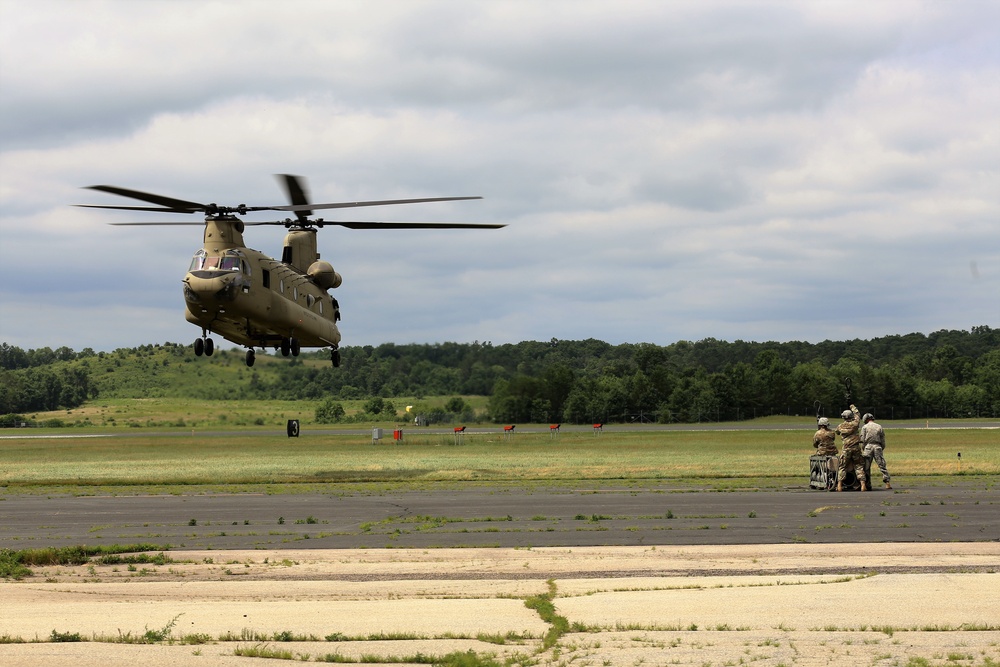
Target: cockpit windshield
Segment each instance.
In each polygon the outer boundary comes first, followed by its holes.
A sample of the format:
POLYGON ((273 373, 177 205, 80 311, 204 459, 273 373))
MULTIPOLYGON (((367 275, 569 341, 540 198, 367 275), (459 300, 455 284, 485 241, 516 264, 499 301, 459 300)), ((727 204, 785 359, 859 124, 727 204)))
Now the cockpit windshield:
POLYGON ((221 270, 239 271, 241 268, 240 258, 232 256, 223 256, 220 265, 221 270))
POLYGON ((234 253, 227 253, 222 256, 208 256, 204 250, 200 249, 194 254, 188 271, 211 270, 228 271, 247 272, 247 268, 245 263, 240 256, 234 253))

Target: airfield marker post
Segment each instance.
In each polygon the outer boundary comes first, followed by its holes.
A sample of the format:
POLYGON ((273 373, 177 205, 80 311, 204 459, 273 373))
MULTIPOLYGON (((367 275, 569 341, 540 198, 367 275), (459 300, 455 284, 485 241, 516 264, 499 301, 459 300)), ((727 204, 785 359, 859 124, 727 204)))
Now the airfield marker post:
POLYGON ((466 428, 464 425, 460 427, 454 427, 454 432, 455 444, 458 445, 463 444, 464 440, 464 433, 466 428))

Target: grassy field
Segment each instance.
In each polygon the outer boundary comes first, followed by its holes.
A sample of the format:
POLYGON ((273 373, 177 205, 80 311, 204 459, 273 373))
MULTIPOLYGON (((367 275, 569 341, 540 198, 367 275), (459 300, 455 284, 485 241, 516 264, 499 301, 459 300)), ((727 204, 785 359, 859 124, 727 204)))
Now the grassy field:
MULTIPOLYGON (((0 485, 11 491, 42 491, 65 487, 154 487, 169 493, 169 487, 261 487, 277 492, 297 485, 336 484, 393 484, 497 482, 501 481, 555 483, 573 479, 620 483, 672 480, 734 488, 766 482, 770 485, 801 484, 808 479, 808 458, 812 453, 810 430, 686 431, 616 431, 611 427, 602 434, 566 431, 553 438, 547 433, 521 433, 507 440, 498 432, 468 434, 459 445, 451 434, 437 435, 409 428, 401 444, 394 444, 391 437, 372 445, 371 435, 333 435, 307 430, 293 439, 258 430, 233 430, 209 435, 177 430, 171 435, 144 434, 142 429, 125 429, 117 436, 86 435, 85 429, 51 429, 52 438, 19 438, 8 431, 0 442, 0 485)), ((888 429, 887 459, 893 476, 1000 475, 1000 451, 995 430, 939 429, 888 429)))
MULTIPOLYGON (((85 428, 96 427, 104 433, 109 428, 235 428, 267 426, 284 426, 288 419, 299 419, 303 425, 314 424, 316 409, 322 401, 207 400, 194 398, 108 398, 91 401, 76 409, 33 413, 24 416, 34 422, 42 423, 57 419, 68 427, 85 428)), ((395 419, 407 421, 412 420, 406 411, 407 406, 413 406, 412 414, 419 414, 442 408, 451 397, 397 397, 390 400, 396 411, 395 419)), ((365 400, 343 400, 338 402, 342 405, 349 420, 364 411, 365 400)), ((478 413, 485 411, 488 398, 480 396, 464 396, 463 401, 478 413)), ((382 415, 386 419, 391 423, 392 416, 382 415)))

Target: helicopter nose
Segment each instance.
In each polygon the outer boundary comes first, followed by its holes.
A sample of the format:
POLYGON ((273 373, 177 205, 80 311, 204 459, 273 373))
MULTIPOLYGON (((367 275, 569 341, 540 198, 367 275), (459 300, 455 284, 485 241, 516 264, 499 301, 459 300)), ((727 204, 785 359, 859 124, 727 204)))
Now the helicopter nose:
POLYGON ((189 274, 184 281, 184 294, 187 301, 193 303, 228 302, 235 300, 237 291, 234 276, 228 275, 206 277, 189 274))

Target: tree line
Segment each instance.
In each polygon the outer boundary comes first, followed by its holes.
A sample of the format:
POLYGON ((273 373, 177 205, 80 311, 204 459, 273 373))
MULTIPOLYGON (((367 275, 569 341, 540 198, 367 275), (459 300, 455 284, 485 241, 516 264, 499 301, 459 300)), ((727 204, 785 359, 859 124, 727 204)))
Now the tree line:
POLYGON ((412 396, 489 396, 489 420, 513 423, 563 422, 570 423, 639 421, 682 422, 743 420, 772 414, 837 416, 846 406, 844 380, 851 379, 852 401, 883 419, 1000 416, 1000 330, 981 325, 968 331, 944 330, 927 335, 916 333, 864 340, 808 342, 682 341, 663 346, 647 343, 613 345, 596 339, 531 341, 495 346, 487 342, 342 347, 342 367, 331 368, 323 351, 246 369, 239 353, 222 351, 196 362, 188 347, 169 343, 105 352, 39 349, 26 350, 0 343, 0 414, 71 408, 94 396, 137 397, 156 395, 214 398, 342 400, 412 396), (218 394, 199 377, 226 374, 226 391, 218 394))

